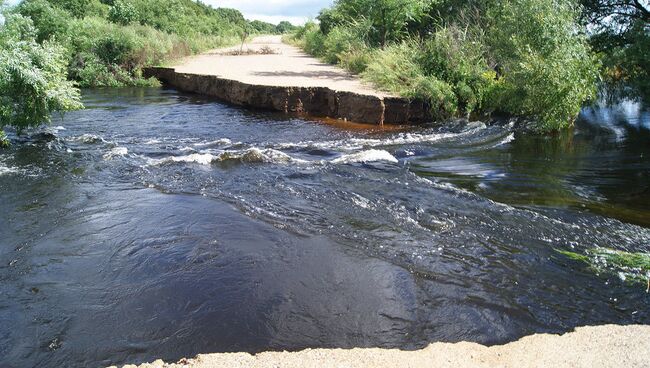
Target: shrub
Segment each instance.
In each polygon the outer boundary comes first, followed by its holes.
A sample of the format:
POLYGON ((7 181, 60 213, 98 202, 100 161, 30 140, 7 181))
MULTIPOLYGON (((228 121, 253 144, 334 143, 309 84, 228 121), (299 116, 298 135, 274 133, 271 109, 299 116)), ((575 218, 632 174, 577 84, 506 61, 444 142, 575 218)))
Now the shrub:
POLYGON ((358 47, 364 47, 363 43, 351 27, 340 27, 335 27, 330 33, 326 35, 323 41, 324 50, 323 51, 323 57, 326 62, 331 63, 337 63, 341 61, 343 55, 358 47))
POLYGON ((320 32, 314 28, 306 31, 305 35, 304 48, 306 52, 315 56, 320 57, 325 55, 325 36, 320 32))
POLYGON ((81 108, 80 97, 78 91, 71 82, 66 80, 66 72, 67 56, 63 47, 48 40, 41 45, 36 42, 36 31, 30 19, 19 15, 9 14, 4 25, 0 27, 0 130, 6 126, 13 126, 20 130, 49 122, 51 113, 55 111, 66 111, 81 108))
POLYGON ((87 14, 91 0, 47 0, 56 7, 65 10, 75 17, 80 18, 84 18, 87 14))
POLYGON ((372 59, 362 76, 365 79, 373 83, 383 90, 411 98, 417 97, 417 84, 425 77, 421 67, 416 61, 417 49, 417 45, 411 42, 405 42, 392 45, 383 50, 378 50, 373 54, 372 59))
POLYGON ((539 130, 555 130, 572 124, 584 102, 595 97, 598 68, 596 59, 591 53, 585 36, 578 33, 576 27, 577 14, 571 4, 565 1, 529 0, 510 0, 492 8, 490 14, 493 24, 490 28, 489 43, 494 56, 499 62, 503 75, 499 88, 494 90, 492 101, 494 107, 516 115, 530 116, 539 120, 539 130))
POLYGON ((349 50, 339 55, 340 59, 341 66, 355 74, 360 74, 364 72, 367 68, 368 64, 372 61, 372 57, 373 53, 371 49, 364 45, 350 50, 349 50))
POLYGON ((36 29, 37 35, 36 39, 39 43, 49 39, 55 38, 60 41, 64 41, 68 37, 69 27, 69 20, 71 16, 68 12, 57 7, 52 6, 47 0, 24 0, 17 8, 18 13, 31 19, 36 29))
POLYGON ((125 64, 129 57, 136 47, 135 42, 136 42, 127 32, 117 32, 112 34, 108 34, 95 40, 93 45, 92 52, 100 58, 100 60, 108 64, 125 64))
POLYGON ((108 18, 111 22, 123 25, 127 25, 138 21, 139 17, 138 13, 134 6, 131 3, 120 0, 116 0, 110 8, 108 15, 108 18))
MULTIPOLYGON (((410 98, 419 98, 429 103, 435 117, 467 116, 473 113, 487 114, 496 111, 537 119, 540 130, 557 130, 572 123, 584 102, 594 97, 598 70, 598 64, 586 41, 586 36, 580 33, 574 4, 568 0, 457 1, 453 0, 422 1, 418 0, 338 0, 332 8, 320 12, 320 29, 309 23, 294 35, 306 51, 329 62, 337 63, 353 72, 361 72, 364 78, 374 83, 381 89, 410 98)), ((646 60, 645 43, 640 48, 627 47, 635 52, 628 71, 615 74, 648 76, 644 69, 636 67, 646 60)), ((648 89, 640 84, 638 90, 648 89)))
POLYGON ((425 74, 429 76, 434 76, 438 79, 447 83, 452 86, 458 102, 459 114, 469 114, 484 107, 484 100, 493 87, 495 80, 486 76, 490 75, 490 68, 487 61, 487 51, 484 45, 482 32, 478 28, 472 27, 461 28, 455 24, 445 28, 441 28, 424 41, 421 47, 421 51, 418 55, 418 62, 422 67, 425 74))

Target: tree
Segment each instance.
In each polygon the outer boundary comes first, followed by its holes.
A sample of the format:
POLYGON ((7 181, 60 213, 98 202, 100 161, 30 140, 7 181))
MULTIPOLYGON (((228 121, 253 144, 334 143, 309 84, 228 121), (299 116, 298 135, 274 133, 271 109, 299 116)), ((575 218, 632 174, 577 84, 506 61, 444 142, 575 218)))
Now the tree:
POLYGON ((134 6, 131 3, 120 0, 115 0, 109 11, 109 19, 111 22, 123 25, 128 25, 137 21, 138 21, 139 17, 138 13, 134 6))
POLYGON ((48 40, 40 44, 36 42, 36 31, 30 19, 17 14, 8 14, 4 25, 0 26, 0 131, 7 126, 17 127, 18 131, 50 122, 51 114, 56 111, 61 112, 82 108, 79 91, 74 87, 73 83, 66 80, 66 70, 67 62, 65 50, 62 46, 48 40))
POLYGON ((90 4, 91 0, 47 0, 55 6, 67 11, 75 17, 79 18, 83 18, 85 17, 90 4))
POLYGON ((616 99, 622 97, 640 98, 650 100, 650 5, 649 1, 629 0, 581 0, 583 8, 582 21, 591 31, 590 42, 595 49, 604 55, 605 72, 604 76, 609 91, 608 96, 616 99))
POLYGON ((370 21, 374 35, 375 41, 383 49, 389 41, 396 41, 400 40, 407 35, 408 23, 420 20, 425 14, 428 7, 427 1, 421 0, 337 0, 331 12, 320 13, 325 21, 343 19, 345 19, 344 22, 355 23, 365 19, 370 21))
MULTIPOLYGON (((595 34, 609 34, 615 36, 620 36, 632 30, 633 27, 640 22, 647 24, 650 23, 650 5, 647 1, 631 0, 581 0, 582 8, 582 18, 583 22, 595 28, 595 34)), ((619 39, 624 40, 624 38, 619 39)))
POLYGON ((598 72, 598 65, 587 42, 586 36, 578 31, 577 19, 578 15, 569 0, 508 0, 492 7, 487 15, 490 21, 489 34, 489 41, 490 52, 497 61, 503 74, 499 82, 500 92, 496 105, 501 109, 516 115, 534 117, 540 122, 540 127, 544 130, 555 130, 571 124, 579 112, 583 103, 595 97, 598 72))
POLYGON ((282 34, 288 33, 294 30, 295 30, 295 26, 293 26, 290 22, 286 21, 281 21, 276 27, 276 32, 282 34))
POLYGON ((252 28, 256 33, 267 34, 271 34, 276 33, 276 25, 270 23, 257 20, 254 20, 250 22, 251 29, 252 28))

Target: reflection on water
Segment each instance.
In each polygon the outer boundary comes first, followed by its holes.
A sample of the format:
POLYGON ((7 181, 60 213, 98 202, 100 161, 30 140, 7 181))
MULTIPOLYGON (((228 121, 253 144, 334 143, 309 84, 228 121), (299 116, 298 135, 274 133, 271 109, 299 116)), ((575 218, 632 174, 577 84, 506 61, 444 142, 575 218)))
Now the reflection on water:
POLYGON ((639 252, 650 251, 650 116, 638 105, 585 110, 575 129, 549 138, 519 134, 512 127, 459 122, 442 127, 422 127, 385 130, 302 120, 269 113, 249 112, 195 96, 160 89, 86 90, 86 110, 68 114, 47 133, 25 139, 0 154, 0 357, 0 366, 94 366, 147 361, 160 357, 170 360, 203 352, 280 350, 310 347, 382 347, 417 348, 434 341, 475 341, 489 344, 506 342, 534 332, 562 332, 583 324, 650 323, 649 298, 645 291, 604 275, 595 275, 556 252, 555 248, 579 252, 597 246, 639 252))

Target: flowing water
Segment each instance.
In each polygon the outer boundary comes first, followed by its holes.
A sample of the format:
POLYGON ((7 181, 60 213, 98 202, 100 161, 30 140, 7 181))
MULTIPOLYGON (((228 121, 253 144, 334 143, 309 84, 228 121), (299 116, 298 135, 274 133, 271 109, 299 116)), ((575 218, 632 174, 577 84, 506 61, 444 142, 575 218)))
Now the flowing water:
POLYGON ((571 331, 576 325, 650 323, 650 298, 643 285, 629 285, 614 275, 596 274, 555 251, 604 247, 637 252, 650 252, 650 113, 633 104, 607 109, 586 109, 575 130, 551 138, 519 134, 511 127, 459 122, 441 127, 386 129, 327 123, 245 110, 203 98, 162 89, 85 90, 86 109, 56 118, 50 132, 20 139, 0 156, 0 367, 98 366, 177 358, 208 352, 295 350, 310 347, 394 347, 412 350, 436 341, 473 341, 488 344, 505 343, 532 333, 571 331))

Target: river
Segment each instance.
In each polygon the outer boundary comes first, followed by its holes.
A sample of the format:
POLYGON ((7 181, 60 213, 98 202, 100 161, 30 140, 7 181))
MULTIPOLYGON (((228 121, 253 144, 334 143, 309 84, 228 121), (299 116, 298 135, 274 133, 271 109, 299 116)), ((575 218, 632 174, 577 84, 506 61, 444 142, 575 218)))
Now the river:
POLYGON ((23 137, 0 157, 0 367, 100 366, 179 358, 207 352, 294 350, 310 347, 395 347, 414 350, 436 341, 471 341, 489 344, 508 342, 533 333, 569 331, 579 325, 650 323, 650 297, 643 286, 630 285, 614 275, 596 274, 556 252, 601 247, 638 252, 650 252, 650 111, 630 103, 615 108, 586 108, 574 130, 546 138, 519 133, 511 127, 459 122, 441 127, 384 128, 308 120, 273 113, 248 111, 202 97, 156 88, 89 90, 83 92, 86 109, 55 118, 47 132, 23 137))

